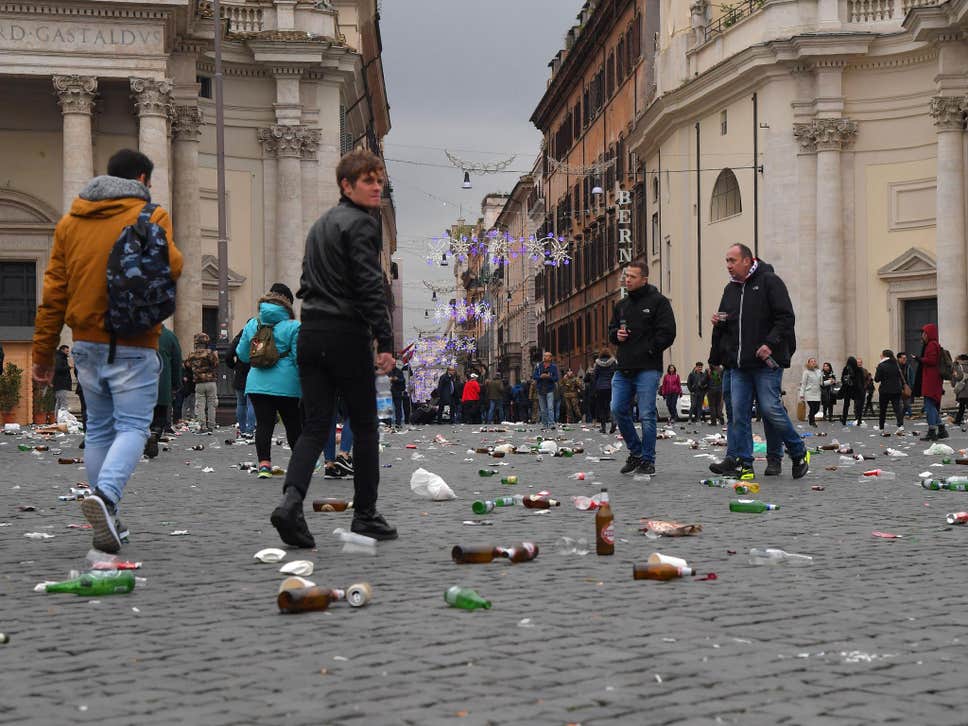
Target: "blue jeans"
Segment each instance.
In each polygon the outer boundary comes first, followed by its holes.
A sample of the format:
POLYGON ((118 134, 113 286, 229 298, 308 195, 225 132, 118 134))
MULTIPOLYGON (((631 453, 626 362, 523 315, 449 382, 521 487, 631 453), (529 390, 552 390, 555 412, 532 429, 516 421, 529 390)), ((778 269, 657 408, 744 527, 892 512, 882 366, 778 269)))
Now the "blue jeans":
POLYGON ((156 349, 117 345, 114 363, 107 364, 109 344, 76 341, 72 351, 79 383, 84 391, 88 417, 85 441, 85 464, 89 483, 116 504, 120 501, 125 485, 143 454, 156 401, 161 362, 156 349))
POLYGON ((764 429, 768 436, 767 447, 769 456, 782 456, 782 450, 777 451, 780 442, 786 445, 787 451, 794 460, 805 456, 806 447, 796 430, 782 404, 780 396, 783 369, 732 369, 729 378, 730 395, 732 407, 730 428, 734 430, 737 458, 746 465, 752 464, 753 454, 751 421, 752 401, 755 392, 760 414, 764 423, 764 429), (770 437, 771 428, 774 439, 771 447, 770 437))
POLYGON ((235 390, 237 404, 236 409, 236 416, 240 433, 245 434, 250 434, 254 432, 255 426, 255 415, 251 401, 244 392, 235 390))
MULTIPOLYGON (((730 369, 723 370, 722 382, 723 400, 725 409, 728 414, 727 431, 727 445, 726 456, 735 460, 739 460, 735 437, 735 430, 732 424, 733 419, 731 394, 730 369)), ((768 458, 783 459, 783 440, 778 430, 766 417, 762 417, 768 458)))
POLYGON ((548 428, 554 426, 554 410, 555 406, 554 399, 554 391, 552 390, 543 394, 539 392, 537 395, 541 423, 548 428))
POLYGON ((656 429, 657 417, 655 401, 661 372, 654 370, 642 370, 626 374, 620 370, 615 373, 612 382, 611 410, 613 421, 617 424, 631 455, 640 456, 644 461, 655 462, 656 429), (632 399, 637 393, 639 414, 642 428, 641 440, 631 415, 632 399))
POLYGON ((499 423, 504 420, 505 416, 504 411, 504 405, 502 401, 490 400, 487 415, 487 423, 499 423), (494 415, 497 410, 498 414, 498 419, 494 415))
POLYGON ((924 411, 928 426, 932 428, 938 427, 941 423, 939 408, 937 403, 932 399, 925 396, 924 399, 924 411))
POLYGON ((404 407, 402 395, 394 395, 392 399, 394 410, 394 420, 396 426, 400 426, 404 420, 404 407))
MULTIPOLYGON (((352 451, 353 439, 353 434, 349 419, 344 417, 340 443, 340 453, 349 453, 352 451)), ((336 432, 337 421, 334 416, 329 437, 324 449, 324 461, 329 462, 335 460, 336 432)))

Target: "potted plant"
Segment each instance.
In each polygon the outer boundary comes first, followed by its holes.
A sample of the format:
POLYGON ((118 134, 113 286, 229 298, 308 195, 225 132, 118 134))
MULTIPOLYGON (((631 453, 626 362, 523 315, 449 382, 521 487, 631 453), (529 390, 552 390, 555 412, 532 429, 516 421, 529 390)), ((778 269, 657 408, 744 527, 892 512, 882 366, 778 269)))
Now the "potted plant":
POLYGON ((0 380, 0 414, 4 423, 15 423, 14 410, 21 400, 21 387, 24 370, 12 363, 7 363, 0 380))
POLYGON ((33 422, 37 425, 43 425, 53 422, 53 417, 55 401, 55 393, 52 385, 48 384, 41 384, 34 380, 32 385, 33 393, 32 397, 33 403, 33 422))

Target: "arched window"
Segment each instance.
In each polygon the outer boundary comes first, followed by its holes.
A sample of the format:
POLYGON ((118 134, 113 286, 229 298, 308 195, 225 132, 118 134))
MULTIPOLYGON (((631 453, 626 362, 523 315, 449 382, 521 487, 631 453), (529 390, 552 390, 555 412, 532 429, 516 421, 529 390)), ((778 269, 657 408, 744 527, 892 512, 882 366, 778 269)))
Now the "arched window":
POLYGON ((710 221, 714 222, 741 213, 742 207, 739 185, 734 173, 728 168, 721 171, 715 183, 712 194, 710 216, 710 221))

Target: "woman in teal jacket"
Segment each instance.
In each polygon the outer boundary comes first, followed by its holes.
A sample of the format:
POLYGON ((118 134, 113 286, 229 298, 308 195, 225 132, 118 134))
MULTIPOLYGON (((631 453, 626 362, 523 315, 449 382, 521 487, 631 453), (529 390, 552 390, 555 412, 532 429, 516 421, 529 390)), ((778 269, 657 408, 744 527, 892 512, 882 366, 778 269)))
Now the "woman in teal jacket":
POLYGON ((244 391, 250 397, 256 417, 255 441, 259 463, 259 478, 271 477, 271 462, 270 453, 272 437, 278 415, 282 419, 290 448, 294 447, 301 433, 302 425, 299 403, 301 395, 296 348, 300 324, 295 318, 292 306, 294 299, 291 290, 283 283, 275 283, 259 301, 259 315, 249 320, 243 330, 236 350, 239 360, 250 364, 250 345, 261 325, 271 325, 275 345, 279 355, 278 361, 270 367, 251 366, 244 391))

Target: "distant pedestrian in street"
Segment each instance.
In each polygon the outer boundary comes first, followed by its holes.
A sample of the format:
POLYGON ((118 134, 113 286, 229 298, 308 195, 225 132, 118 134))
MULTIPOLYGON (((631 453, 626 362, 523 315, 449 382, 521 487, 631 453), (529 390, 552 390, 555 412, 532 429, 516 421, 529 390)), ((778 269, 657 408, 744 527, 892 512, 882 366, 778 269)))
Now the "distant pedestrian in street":
POLYGON ((552 361, 552 355, 550 351, 545 351, 541 362, 535 367, 532 376, 535 386, 536 396, 543 430, 556 428, 555 407, 555 393, 556 385, 559 380, 559 374, 558 367, 552 361))
POLYGON ((912 406, 915 375, 915 366, 909 361, 907 352, 899 352, 896 357, 904 379, 908 386, 909 390, 906 396, 902 390, 902 402, 905 417, 910 418, 913 414, 912 406))
POLYGON ((816 415, 820 409, 822 396, 822 384, 823 376, 818 367, 816 358, 811 357, 807 361, 801 377, 799 393, 799 400, 805 402, 808 408, 808 422, 811 427, 817 427, 816 415))
POLYGON ((517 391, 515 395, 515 399, 517 407, 517 415, 516 420, 525 423, 531 422, 531 392, 532 382, 528 379, 524 379, 517 384, 517 391))
POLYGON ((185 418, 183 414, 184 405, 188 403, 190 412, 194 410, 194 394, 195 388, 193 374, 191 368, 187 365, 187 361, 183 361, 181 367, 181 384, 174 397, 173 406, 173 419, 176 424, 185 424, 185 418))
POLYGON ((901 402, 902 389, 906 382, 891 349, 885 349, 875 372, 874 380, 878 383, 879 419, 878 430, 884 431, 888 403, 892 406, 895 416, 897 428, 895 433, 903 432, 903 408, 901 402))
POLYGON ((610 341, 617 346, 617 370, 612 379, 611 414, 621 433, 629 452, 626 464, 619 470, 624 474, 634 473, 648 475, 655 473, 655 451, 657 416, 656 399, 664 351, 672 345, 676 336, 676 322, 670 301, 648 282, 649 268, 645 261, 637 261, 629 264, 624 271, 624 286, 629 294, 615 304, 608 330, 610 341), (632 396, 637 396, 642 432, 641 439, 631 415, 632 396))
POLYGON ((614 433, 617 427, 616 423, 611 419, 610 410, 613 377, 617 369, 617 361, 608 349, 602 349, 594 364, 594 415, 600 425, 600 433, 606 433, 606 424, 610 423, 610 433, 614 433))
POLYGON ((864 381, 865 401, 863 410, 865 415, 874 415, 873 402, 875 391, 874 379, 873 375, 870 371, 863 367, 863 363, 862 359, 858 359, 858 365, 862 370, 864 381))
POLYGON ((269 518, 285 544, 312 548, 315 543, 303 516, 303 505, 317 461, 331 432, 336 394, 342 394, 354 433, 354 512, 351 531, 381 540, 397 538, 397 532, 376 509, 380 471, 375 371, 385 375, 395 367, 392 330, 385 292, 385 278, 379 261, 382 244, 380 224, 374 214, 382 205, 386 171, 380 158, 369 151, 355 150, 342 157, 335 171, 342 199, 313 225, 308 234, 298 295, 302 302, 302 322, 298 342, 298 362, 305 416, 303 432, 293 451, 285 481, 283 499, 269 518), (374 337, 378 343, 375 360, 372 348, 374 337))
POLYGON ((710 425, 725 425, 725 420, 723 414, 723 368, 719 365, 710 365, 707 371, 708 388, 706 392, 710 413, 710 425))
POLYGON ((861 425, 866 394, 863 369, 858 365, 858 361, 855 357, 849 356, 841 374, 841 383, 840 396, 843 400, 843 406, 841 414, 841 425, 846 427, 851 404, 853 403, 855 411, 857 425, 861 425))
POLYGON ((336 479, 354 475, 352 456, 353 433, 351 423, 344 403, 340 395, 336 401, 335 407, 336 415, 333 420, 329 437, 323 451, 324 459, 324 478, 331 479, 336 479), (342 424, 342 428, 339 445, 339 454, 336 453, 336 439, 337 425, 340 421, 342 424))
POLYGON ((690 404, 689 423, 697 423, 703 421, 703 403, 708 382, 705 373, 703 363, 700 361, 695 363, 694 369, 690 373, 687 378, 687 388, 690 394, 690 404))
POLYGON ((210 348, 210 338, 204 331, 194 335, 194 349, 186 360, 186 364, 192 371, 195 387, 195 415, 200 427, 199 433, 211 433, 216 426, 215 418, 217 406, 217 385, 216 381, 219 361, 218 353, 210 348))
POLYGON ((681 380, 677 372, 676 366, 671 364, 667 366, 666 372, 662 379, 660 390, 660 394, 663 398, 667 407, 669 424, 672 425, 678 422, 678 402, 682 395, 682 387, 681 380))
POLYGON ((581 408, 580 403, 583 386, 581 380, 577 378, 573 370, 569 369, 565 374, 562 384, 562 395, 565 407, 565 417, 568 422, 573 423, 579 423, 581 420, 581 408))
POLYGON ((506 387, 500 375, 496 373, 491 379, 487 381, 485 390, 487 403, 487 414, 486 419, 487 423, 494 424, 499 423, 505 419, 505 415, 504 402, 506 394, 506 387))
POLYGON ((150 434, 143 453, 150 458, 154 458, 159 454, 158 440, 166 432, 172 432, 172 412, 173 392, 180 385, 182 354, 179 342, 175 334, 163 324, 161 328, 158 351, 161 367, 158 382, 158 391, 150 429, 150 434))
POLYGON ((954 362, 952 376, 953 392, 959 405, 958 412, 954 419, 953 424, 964 427, 964 418, 965 412, 968 407, 968 354, 959 354, 954 362))
POLYGON ((837 397, 836 387, 838 382, 833 370, 832 366, 829 362, 825 362, 822 367, 821 372, 821 402, 823 418, 825 422, 832 422, 834 417, 834 407, 837 397))
POLYGON ((284 283, 275 283, 258 301, 258 314, 246 323, 236 348, 239 361, 250 366, 246 381, 246 395, 251 399, 256 418, 255 437, 259 478, 272 477, 271 451, 272 439, 278 416, 282 421, 290 448, 294 450, 303 429, 300 407, 301 388, 299 371, 297 366, 300 323, 295 318, 292 292, 284 283))
POLYGON ((477 373, 471 373, 463 387, 461 398, 462 421, 466 423, 481 423, 481 389, 478 379, 479 377, 477 373))
POLYGON ((69 357, 70 349, 68 345, 60 345, 55 354, 53 384, 55 399, 55 404, 54 408, 55 418, 60 411, 68 409, 68 399, 72 385, 69 357))
MULTIPOLYGON (((715 363, 721 362, 730 368, 730 393, 732 408, 730 427, 733 431, 738 462, 736 469, 741 474, 752 469, 753 457, 751 421, 754 395, 760 416, 772 427, 773 445, 767 444, 767 458, 781 457, 784 444, 793 462, 792 473, 794 478, 802 478, 809 469, 809 455, 803 442, 789 418, 781 400, 782 371, 788 367, 795 348, 795 313, 785 284, 770 266, 757 260, 747 245, 735 244, 726 251, 726 268, 730 277, 719 305, 714 332, 716 355, 715 363)), ((779 473, 779 461, 771 462, 773 472, 779 473)))
POLYGON ((456 370, 452 367, 448 367, 445 372, 439 379, 436 391, 438 396, 436 423, 440 425, 446 413, 450 423, 455 423, 454 413, 455 415, 454 405, 456 384, 455 383, 456 370))
POLYGON ((406 395, 406 385, 407 383, 402 361, 397 361, 397 363, 388 375, 391 385, 391 393, 394 412, 394 424, 398 427, 402 425, 405 418, 404 403, 404 399, 406 395))
POLYGON ((246 385, 250 366, 239 359, 237 351, 238 346, 244 331, 240 330, 232 341, 226 354, 226 366, 233 370, 233 387, 236 397, 236 419, 240 437, 250 438, 253 434, 256 424, 255 414, 251 399, 246 393, 246 385))
MULTIPOLYGON (((126 485, 143 452, 156 399, 161 365, 157 352, 161 319, 130 336, 113 338, 104 325, 110 309, 107 280, 109 255, 125 229, 141 220, 148 226, 154 251, 160 243, 167 252, 167 266, 157 257, 151 258, 158 263, 140 268, 150 284, 168 284, 180 276, 183 259, 173 240, 170 217, 163 208, 150 204, 150 188, 153 163, 142 153, 124 148, 109 159, 106 176, 96 177, 84 187, 54 231, 52 251, 44 277, 43 300, 36 314, 33 343, 33 378, 40 383, 51 383, 55 348, 65 321, 71 327, 74 341, 73 356, 79 381, 85 393, 88 415, 84 460, 92 492, 81 504, 81 510, 92 527, 94 548, 111 553, 118 552, 127 533, 116 514, 126 485)), ((148 324, 155 316, 144 316, 142 320, 148 324)))
POLYGON ((915 380, 913 396, 923 396, 925 415, 928 426, 928 433, 924 440, 933 441, 949 438, 949 434, 940 417, 941 400, 943 393, 943 386, 939 368, 941 357, 941 346, 939 342, 937 325, 933 323, 922 326, 921 337, 923 345, 918 360, 919 364, 915 380))

